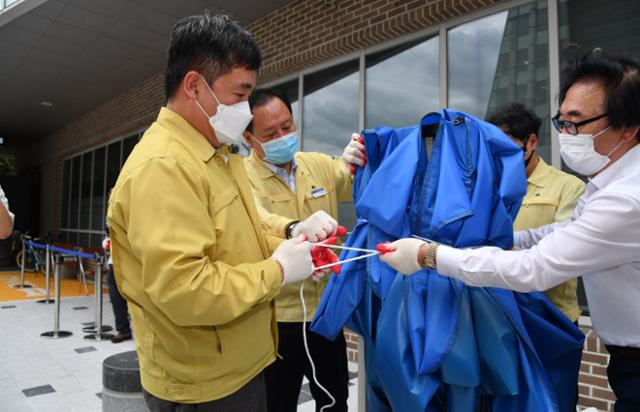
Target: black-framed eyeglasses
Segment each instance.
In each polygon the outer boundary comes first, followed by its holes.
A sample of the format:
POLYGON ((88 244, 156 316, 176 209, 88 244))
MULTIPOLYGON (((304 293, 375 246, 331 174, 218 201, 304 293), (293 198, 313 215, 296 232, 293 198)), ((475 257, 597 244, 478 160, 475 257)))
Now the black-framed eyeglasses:
POLYGON ((578 135, 578 128, 585 125, 596 121, 608 115, 607 113, 602 114, 579 122, 573 122, 566 120, 559 120, 560 113, 558 112, 551 120, 553 125, 558 132, 562 132, 562 129, 565 129, 569 134, 574 135, 578 135))

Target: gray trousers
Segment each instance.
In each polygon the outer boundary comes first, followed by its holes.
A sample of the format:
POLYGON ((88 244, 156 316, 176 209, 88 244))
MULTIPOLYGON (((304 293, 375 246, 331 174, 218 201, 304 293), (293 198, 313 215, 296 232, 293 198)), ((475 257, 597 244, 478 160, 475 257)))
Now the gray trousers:
POLYGON ((217 400, 194 404, 185 404, 164 400, 156 397, 143 389, 145 402, 151 412, 267 412, 267 401, 265 380, 262 372, 247 384, 234 393, 228 396, 217 400))

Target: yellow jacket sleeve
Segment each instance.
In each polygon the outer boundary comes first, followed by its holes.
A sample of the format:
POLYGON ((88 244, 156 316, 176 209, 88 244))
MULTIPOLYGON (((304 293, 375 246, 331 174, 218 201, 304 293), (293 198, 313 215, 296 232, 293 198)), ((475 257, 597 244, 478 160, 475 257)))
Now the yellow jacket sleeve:
POLYGON ((570 219, 579 199, 583 194, 585 190, 585 185, 582 181, 572 175, 570 180, 568 181, 561 193, 560 201, 556 212, 555 221, 557 222, 570 219))
MULTIPOLYGON (((276 262, 261 255, 259 251, 247 250, 241 239, 235 241, 239 259, 246 258, 246 263, 231 265, 215 259, 217 242, 216 217, 209 202, 217 193, 209 193, 203 177, 194 168, 171 157, 163 157, 147 161, 131 173, 132 177, 124 181, 117 199, 122 199, 123 204, 115 205, 124 211, 123 219, 128 219, 127 239, 133 253, 141 263, 143 289, 150 301, 172 321, 181 326, 214 325, 224 324, 241 316, 258 304, 273 299, 281 288, 280 269, 276 262)), ((242 229, 248 231, 255 231, 251 225, 242 229)), ((224 225, 238 224, 233 221, 226 221, 224 225)), ((237 213, 246 213, 242 207, 237 213)))
POLYGON ((263 230, 269 235, 270 235, 284 239, 285 235, 284 230, 287 225, 293 221, 292 219, 269 212, 263 203, 262 197, 257 193, 256 189, 252 187, 252 191, 254 196, 257 211, 260 218, 263 230))
POLYGON ((348 202, 353 200, 353 178, 346 164, 342 158, 332 158, 335 181, 335 185, 338 202, 348 202))

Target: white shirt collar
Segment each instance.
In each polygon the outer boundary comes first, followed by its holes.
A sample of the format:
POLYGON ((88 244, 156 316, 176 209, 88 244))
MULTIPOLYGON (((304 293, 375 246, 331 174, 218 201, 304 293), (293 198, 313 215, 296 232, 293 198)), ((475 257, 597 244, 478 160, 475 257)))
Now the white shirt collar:
POLYGON ((640 144, 637 144, 620 158, 603 171, 590 180, 591 184, 595 185, 598 189, 602 189, 615 181, 625 176, 640 173, 640 144))

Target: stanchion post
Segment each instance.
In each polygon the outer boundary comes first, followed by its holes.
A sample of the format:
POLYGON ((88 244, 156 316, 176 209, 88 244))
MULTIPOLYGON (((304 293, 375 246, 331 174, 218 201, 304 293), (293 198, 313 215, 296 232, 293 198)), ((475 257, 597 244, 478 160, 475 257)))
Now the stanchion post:
POLYGON ((60 315, 60 264, 61 257, 58 253, 55 258, 54 276, 55 292, 55 299, 54 322, 54 327, 53 331, 45 332, 41 334, 41 337, 46 338, 55 338, 53 339, 69 337, 73 333, 69 331, 59 331, 60 315))
POLYGON ((26 255, 27 251, 26 250, 26 241, 24 237, 22 239, 22 244, 21 271, 21 286, 23 289, 24 285, 25 271, 26 255))
POLYGON ((31 288, 31 285, 25 285, 25 272, 26 252, 27 254, 26 247, 26 240, 24 236, 23 236, 21 240, 22 240, 22 246, 21 267, 21 280, 19 285, 13 285, 14 288, 31 288))
MULTIPOLYGON (((95 341, 109 339, 115 335, 105 332, 105 327, 102 326, 102 307, 103 303, 102 282, 102 271, 104 259, 103 256, 98 255, 97 258, 95 277, 95 285, 94 283, 95 291, 95 333, 93 333, 84 337, 85 340, 97 340, 95 341)), ((107 329, 111 331, 111 328, 107 329)))
POLYGON ((45 248, 46 263, 45 264, 45 272, 46 292, 45 299, 38 300, 37 303, 51 304, 55 301, 50 298, 50 271, 51 253, 50 246, 48 243, 45 248))

